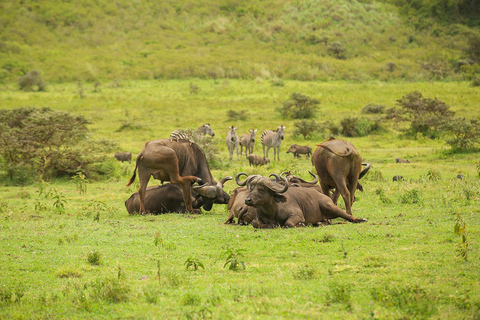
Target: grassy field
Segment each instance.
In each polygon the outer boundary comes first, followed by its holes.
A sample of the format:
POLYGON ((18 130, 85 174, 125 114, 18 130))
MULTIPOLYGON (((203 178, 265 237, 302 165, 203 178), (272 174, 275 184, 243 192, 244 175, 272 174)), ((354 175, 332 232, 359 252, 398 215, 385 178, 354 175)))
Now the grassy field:
MULTIPOLYGON (((125 183, 133 172, 134 164, 114 162, 115 174, 107 180, 78 182, 62 179, 19 186, 3 180, 0 188, 0 318, 239 318, 408 319, 476 319, 480 318, 479 249, 480 180, 477 173, 478 153, 451 154, 443 140, 407 139, 389 123, 384 123, 387 131, 361 138, 349 138, 372 169, 362 181, 365 193, 358 193, 353 209, 355 216, 369 219, 366 223, 355 225, 338 221, 327 227, 265 230, 223 224, 227 216, 225 206, 216 205, 212 211, 201 215, 128 216, 123 203, 139 186, 126 187, 125 183), (246 267, 235 271, 224 266, 229 252, 246 267), (466 224, 466 241, 453 232, 458 217, 466 224), (204 267, 186 269, 187 258, 201 263, 204 267), (390 179, 397 174, 405 176, 406 182, 395 183, 390 179), (395 157, 410 159, 411 164, 395 164, 395 157), (456 179, 457 174, 464 174, 465 180, 456 179), (467 252, 467 260, 458 254, 467 252)), ((392 107, 404 95, 416 89, 431 98, 436 97, 445 102, 459 115, 469 117, 478 116, 478 90, 467 83, 423 82, 418 83, 350 82, 311 82, 285 81, 283 86, 274 86, 271 81, 211 80, 186 79, 163 81, 129 81, 105 83, 95 92, 93 84, 51 84, 46 92, 19 93, 13 86, 4 85, 0 91, 0 109, 28 106, 47 107, 83 115, 92 120, 90 137, 116 140, 121 151, 139 152, 147 140, 166 137, 176 128, 195 128, 206 122, 212 123, 219 152, 212 172, 216 179, 241 172, 266 174, 288 170, 308 179, 308 171, 313 169, 309 159, 295 159, 285 153, 291 143, 314 145, 328 136, 307 140, 292 136, 293 120, 282 119, 275 109, 295 91, 321 100, 316 120, 330 120, 336 123, 347 116, 360 116, 360 110, 370 102, 392 107), (261 131, 274 128, 281 123, 288 126, 280 160, 266 167, 250 168, 246 160, 229 162, 224 139, 228 126, 235 125, 241 134, 254 127, 261 131), (230 110, 247 110, 249 117, 244 121, 229 121, 226 112, 230 110), (190 93, 191 83, 199 88, 197 94, 190 93)), ((233 181, 225 184, 227 193, 236 188, 233 181)), ((254 153, 262 154, 258 141, 254 153)))

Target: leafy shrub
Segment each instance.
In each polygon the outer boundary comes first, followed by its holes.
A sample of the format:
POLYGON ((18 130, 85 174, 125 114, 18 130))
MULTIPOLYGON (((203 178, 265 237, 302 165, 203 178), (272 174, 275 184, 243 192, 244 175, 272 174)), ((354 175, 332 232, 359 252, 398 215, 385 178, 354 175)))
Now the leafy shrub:
POLYGON ((277 109, 281 114, 284 117, 295 119, 309 119, 314 117, 316 112, 317 106, 320 102, 319 100, 311 98, 307 96, 300 93, 292 93, 289 100, 284 101, 281 107, 277 109))
POLYGON ((339 42, 335 42, 330 44, 329 44, 327 48, 327 51, 329 55, 341 60, 345 60, 346 58, 346 50, 343 44, 339 42))
POLYGON ((64 112, 52 110, 48 108, 40 108, 27 107, 11 110, 0 110, 0 160, 0 168, 6 171, 8 177, 12 180, 23 180, 25 175, 38 176, 43 179, 65 175, 73 175, 82 172, 87 176, 95 173, 95 165, 109 158, 109 154, 115 145, 107 140, 94 141, 87 138, 87 127, 88 121, 83 117, 64 112))
POLYGON ((479 87, 480 85, 480 77, 479 75, 475 75, 472 80, 471 85, 473 87, 479 87))
POLYGON ((190 93, 191 95, 195 95, 199 93, 200 89, 200 87, 192 83, 190 83, 189 86, 190 93))
POLYGON ((377 188, 376 193, 379 197, 380 201, 383 203, 388 204, 392 203, 391 199, 390 199, 385 195, 385 191, 382 189, 378 189, 377 188))
POLYGON ((87 262, 92 265, 100 265, 101 263, 101 253, 97 250, 92 250, 87 256, 87 262))
POLYGON ((422 196, 421 191, 420 191, 416 189, 413 189, 409 190, 405 193, 401 195, 400 196, 400 202, 404 204, 417 204, 422 202, 423 200, 422 196))
POLYGON ((239 259, 244 256, 243 255, 244 249, 235 249, 229 248, 224 254, 225 258, 226 256, 226 261, 224 265, 224 268, 228 266, 229 270, 237 271, 241 270, 245 270, 245 266, 244 262, 239 259))
POLYGON ((441 180, 441 174, 439 170, 434 168, 429 168, 426 174, 426 178, 431 181, 437 181, 441 180))
POLYGON ((39 72, 35 70, 33 70, 28 73, 18 78, 18 83, 20 90, 25 91, 45 91, 46 89, 46 84, 43 80, 39 72))
POLYGON ((401 107, 399 114, 401 116, 402 120, 410 122, 410 133, 415 136, 417 133, 421 133, 427 136, 433 137, 437 136, 440 128, 453 117, 454 112, 450 111, 448 106, 443 102, 437 99, 424 98, 420 92, 415 91, 406 95, 399 100, 397 100, 397 104, 401 107))
POLYGON ((324 132, 324 129, 322 125, 318 123, 314 120, 300 120, 302 121, 298 121, 293 124, 294 128, 294 129, 292 133, 295 137, 302 135, 304 139, 315 137, 313 136, 318 133, 324 132))
POLYGON ((187 270, 190 268, 191 268, 195 271, 197 271, 200 266, 203 270, 204 268, 204 264, 197 258, 189 257, 185 262, 184 264, 187 270))
POLYGON ((227 113, 227 119, 230 121, 244 121, 248 119, 248 114, 247 110, 242 110, 238 111, 232 110, 228 110, 227 113))
POLYGON ((103 280, 97 279, 93 286, 93 296, 95 299, 104 300, 108 302, 118 303, 121 302, 125 302, 129 300, 128 292, 130 292, 130 288, 122 283, 117 279, 108 278, 103 280))
POLYGON ((380 124, 380 120, 371 120, 367 118, 352 118, 348 117, 343 119, 340 124, 342 128, 341 133, 348 137, 359 137, 366 136, 372 133, 377 132, 384 128, 380 124))
POLYGON ((467 119, 460 117, 454 118, 443 126, 444 130, 449 131, 454 137, 445 141, 454 149, 459 149, 464 150, 473 147, 480 142, 480 119, 467 119))
POLYGON ((369 104, 362 108, 361 113, 366 114, 377 114, 384 113, 386 107, 382 105, 370 104, 369 104))

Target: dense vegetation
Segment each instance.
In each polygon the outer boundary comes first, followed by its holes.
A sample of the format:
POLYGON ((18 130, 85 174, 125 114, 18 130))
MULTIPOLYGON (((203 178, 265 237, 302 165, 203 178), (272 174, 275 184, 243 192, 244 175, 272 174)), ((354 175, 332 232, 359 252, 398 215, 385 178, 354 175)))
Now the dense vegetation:
POLYGON ((0 2, 0 81, 11 81, 34 69, 39 71, 47 82, 116 80, 127 79, 157 79, 191 77, 214 78, 325 80, 346 79, 361 81, 373 79, 390 80, 462 79, 479 73, 478 67, 472 69, 471 64, 478 61, 478 42, 480 44, 478 0, 370 1, 316 1, 312 0, 298 1, 221 0, 197 1, 101 1, 81 0, 73 2, 59 1, 7 0, 0 2))

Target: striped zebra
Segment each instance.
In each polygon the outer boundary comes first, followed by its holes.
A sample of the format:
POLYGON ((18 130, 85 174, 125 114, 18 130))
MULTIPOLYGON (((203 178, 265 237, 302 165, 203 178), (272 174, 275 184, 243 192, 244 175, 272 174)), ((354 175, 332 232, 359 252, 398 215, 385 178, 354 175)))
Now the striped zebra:
POLYGON ((239 144, 240 144, 240 156, 243 152, 243 147, 245 147, 245 156, 248 157, 248 155, 253 153, 255 141, 255 135, 257 131, 258 130, 253 128, 249 130, 249 134, 244 134, 241 136, 239 144))
POLYGON ((174 141, 178 142, 180 140, 184 140, 190 142, 190 144, 194 143, 193 137, 191 135, 184 131, 180 129, 176 129, 178 130, 175 130, 170 134, 169 139, 170 141, 174 141))
POLYGON ((267 130, 262 133, 261 140, 263 150, 264 158, 268 158, 268 153, 271 147, 274 151, 274 159, 280 160, 279 158, 281 143, 284 138, 286 126, 279 125, 276 131, 267 130), (265 151, 265 147, 267 147, 266 153, 265 151))
POLYGON ((239 153, 238 149, 239 143, 239 139, 238 135, 236 131, 239 127, 230 126, 228 132, 225 140, 229 151, 229 159, 231 162, 234 150, 236 150, 237 158, 238 161, 239 159, 239 153))
POLYGON ((176 141, 183 140, 188 141, 191 143, 189 144, 194 143, 196 138, 198 138, 198 134, 203 136, 208 134, 209 135, 213 137, 215 135, 209 123, 205 123, 198 128, 196 132, 192 129, 183 130, 181 129, 174 130, 170 135, 169 138, 170 141, 176 141))

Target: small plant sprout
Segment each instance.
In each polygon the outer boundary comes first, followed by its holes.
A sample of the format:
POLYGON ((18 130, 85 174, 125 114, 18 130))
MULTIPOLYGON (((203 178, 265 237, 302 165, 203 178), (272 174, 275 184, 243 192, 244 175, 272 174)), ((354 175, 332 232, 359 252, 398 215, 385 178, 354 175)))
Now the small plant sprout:
POLYGON ((457 256, 461 257, 466 261, 468 261, 468 248, 469 244, 468 242, 466 229, 466 225, 460 213, 457 213, 455 220, 454 233, 460 237, 459 244, 458 242, 457 249, 457 256))
POLYGON ((200 266, 203 270, 204 268, 204 264, 197 258, 190 257, 185 261, 184 265, 188 271, 191 267, 194 271, 197 271, 200 266))
POLYGON ((97 250, 92 250, 87 256, 87 260, 89 264, 94 265, 100 265, 101 263, 101 255, 99 251, 97 250))
POLYGON ((244 249, 235 249, 229 248, 224 254, 225 258, 226 256, 226 261, 224 265, 224 268, 228 266, 229 270, 237 271, 241 270, 245 270, 245 266, 244 262, 239 259, 244 256, 243 255, 244 249))
POLYGON ((87 190, 87 185, 89 182, 86 178, 86 177, 82 172, 78 172, 75 176, 72 177, 72 180, 75 182, 76 186, 77 189, 80 194, 86 194, 87 190))

